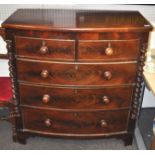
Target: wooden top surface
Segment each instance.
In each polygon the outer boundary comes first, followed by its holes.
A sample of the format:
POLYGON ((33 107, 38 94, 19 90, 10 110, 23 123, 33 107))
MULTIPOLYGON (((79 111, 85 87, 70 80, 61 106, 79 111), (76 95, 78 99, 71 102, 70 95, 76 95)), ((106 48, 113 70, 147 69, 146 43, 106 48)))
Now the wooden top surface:
POLYGON ((143 75, 144 73, 144 77, 147 84, 149 88, 153 93, 155 96, 155 73, 148 73, 144 72, 143 75))
POLYGON ((99 31, 103 32, 116 31, 126 31, 124 32, 133 31, 148 31, 152 30, 152 26, 151 25, 139 12, 135 11, 106 11, 78 10, 64 10, 56 9, 58 10, 48 9, 19 9, 6 20, 3 22, 2 27, 7 28, 25 29, 40 30, 54 30, 75 31, 99 31))

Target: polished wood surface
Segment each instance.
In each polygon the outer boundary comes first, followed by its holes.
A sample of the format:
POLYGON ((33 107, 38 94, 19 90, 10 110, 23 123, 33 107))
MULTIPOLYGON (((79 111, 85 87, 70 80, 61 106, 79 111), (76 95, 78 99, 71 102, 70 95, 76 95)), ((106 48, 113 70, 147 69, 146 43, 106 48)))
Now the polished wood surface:
POLYGON ((113 63, 111 64, 85 64, 75 63, 77 64, 71 63, 58 63, 42 61, 35 61, 19 59, 17 63, 18 71, 18 76, 20 81, 24 81, 50 85, 54 84, 55 85, 83 85, 87 86, 92 85, 105 86, 112 85, 116 85, 131 84, 135 82, 136 73, 137 69, 137 64, 135 63, 130 63, 118 64, 113 63), (129 75, 127 76, 122 76, 124 75, 129 75))
POLYGON ((136 60, 139 56, 140 40, 138 39, 122 40, 100 40, 96 41, 90 40, 79 40, 77 44, 78 48, 77 46, 78 51, 75 51, 75 42, 74 40, 50 39, 38 38, 26 37, 18 36, 15 38, 16 46, 16 53, 22 57, 32 58, 39 59, 43 58, 49 60, 56 60, 73 61, 77 59, 77 61, 95 61, 93 62, 100 61, 115 61, 136 60), (47 50, 43 52, 40 51, 43 47, 47 50), (111 48, 111 54, 110 54, 106 51, 111 48), (76 59, 75 55, 78 55, 76 59), (123 52, 126 51, 126 53, 123 52), (42 45, 45 44, 44 46, 42 45))
POLYGON ((20 92, 20 97, 21 105, 27 105, 40 107, 45 108, 51 108, 62 109, 75 110, 77 109, 82 110, 86 109, 90 110, 99 109, 105 110, 118 109, 129 108, 131 103, 133 88, 129 86, 122 87, 102 88, 90 88, 80 88, 82 89, 76 88, 51 87, 45 86, 35 86, 23 84, 20 84, 19 88, 20 92), (34 93, 29 93, 31 92, 36 92, 34 93))
POLYGON ((78 56, 78 60, 81 61, 117 61, 136 60, 139 56, 140 40, 138 39, 134 39, 132 40, 103 40, 93 41, 95 40, 90 41, 84 40, 85 41, 79 40, 79 41, 78 52, 79 50, 78 56))
POLYGON ((49 60, 47 59, 54 60, 64 60, 73 61, 75 56, 75 42, 74 40, 50 39, 37 38, 25 37, 18 36, 15 38, 16 46, 16 54, 24 57, 28 57, 37 59, 41 59, 43 58, 49 60), (32 43, 33 41, 33 45, 32 43))
POLYGON ((51 39, 69 40, 75 40, 75 42, 77 42, 81 40, 87 40, 93 41, 102 40, 106 41, 107 40, 111 41, 118 40, 135 40, 139 39, 143 42, 147 42, 148 33, 146 32, 112 32, 92 32, 94 31, 88 32, 71 32, 57 31, 53 31, 43 30, 45 31, 37 30, 30 30, 12 29, 5 29, 7 30, 7 34, 9 38, 7 39, 12 39, 14 40, 17 36, 34 38, 51 39))
POLYGON ((27 129, 39 131, 59 133, 74 134, 101 134, 115 132, 124 131, 127 129, 128 115, 128 110, 124 110, 104 112, 103 111, 91 112, 83 111, 85 112, 77 112, 79 111, 72 112, 68 111, 68 112, 64 111, 48 110, 44 111, 39 109, 29 108, 24 108, 26 107, 22 108, 22 109, 24 124, 24 129, 27 129), (104 126, 103 127, 102 121, 104 120, 107 124, 108 125, 104 126))
POLYGON ((97 31, 101 32, 112 31, 122 31, 126 32, 133 31, 148 31, 152 29, 151 25, 139 12, 135 11, 104 11, 90 10, 86 11, 82 10, 60 10, 40 9, 19 9, 2 24, 2 26, 6 28, 10 28, 32 30, 51 30, 72 31, 97 31))
POLYGON ((152 28, 149 22, 137 11, 101 11, 63 10, 24 9, 19 9, 13 14, 2 24, 6 39, 9 59, 9 68, 12 81, 13 101, 11 123, 12 121, 13 140, 22 143, 26 143, 26 139, 30 136, 55 136, 80 138, 109 137, 122 138, 127 146, 132 143, 136 121, 141 103, 139 97, 143 96, 142 88, 143 80, 142 75, 149 32, 152 28))

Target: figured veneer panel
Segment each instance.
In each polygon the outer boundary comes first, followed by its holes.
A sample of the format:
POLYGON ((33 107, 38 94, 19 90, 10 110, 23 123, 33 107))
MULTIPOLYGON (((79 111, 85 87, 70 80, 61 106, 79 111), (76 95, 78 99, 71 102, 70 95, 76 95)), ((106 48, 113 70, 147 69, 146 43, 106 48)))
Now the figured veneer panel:
POLYGON ((128 110, 109 111, 107 112, 100 111, 94 112, 86 112, 88 111, 80 112, 76 111, 76 112, 65 111, 49 110, 43 110, 31 108, 27 108, 26 107, 22 108, 22 114, 24 125, 24 129, 28 129, 30 130, 46 132, 51 133, 55 133, 60 134, 58 133, 71 134, 101 134, 125 131, 127 129, 128 117, 128 110))
POLYGON ((81 61, 103 61, 101 62, 110 61, 124 61, 137 60, 139 56, 140 52, 139 50, 140 46, 140 40, 138 39, 134 39, 132 40, 93 40, 79 40, 78 49, 78 60, 81 61))
POLYGON ((66 88, 58 87, 60 88, 53 87, 30 85, 20 84, 19 87, 20 93, 20 97, 21 105, 25 105, 43 108, 52 108, 76 110, 76 109, 83 110, 89 109, 90 110, 101 109, 105 110, 116 109, 125 108, 129 108, 130 106, 132 95, 133 87, 116 87, 110 88, 112 87, 106 88, 98 88, 94 89, 90 88, 80 88, 82 89, 74 88, 66 88), (34 93, 29 93, 31 92, 36 92, 34 93))
POLYGON ((137 69, 137 63, 125 63, 121 64, 117 63, 105 64, 91 64, 61 63, 57 63, 42 61, 37 61, 23 60, 19 59, 17 62, 18 72, 18 76, 20 81, 24 81, 38 83, 46 84, 53 85, 51 84, 64 85, 83 85, 87 86, 91 85, 95 86, 96 85, 101 86, 112 85, 131 84, 135 82, 136 75, 137 69), (129 76, 124 76, 127 75, 129 76))
POLYGON ((37 59, 45 59, 70 61, 74 61, 75 53, 75 41, 73 40, 55 39, 49 39, 37 38, 25 37, 17 36, 15 37, 16 47, 16 51, 17 55, 24 57, 32 58, 37 59))

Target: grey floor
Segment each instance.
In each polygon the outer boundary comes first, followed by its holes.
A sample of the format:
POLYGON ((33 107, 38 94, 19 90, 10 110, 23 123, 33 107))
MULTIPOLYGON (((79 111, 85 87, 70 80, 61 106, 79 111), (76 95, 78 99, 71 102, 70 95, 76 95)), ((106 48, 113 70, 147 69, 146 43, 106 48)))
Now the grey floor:
POLYGON ((37 137, 29 138, 26 145, 22 145, 17 143, 12 142, 12 137, 11 127, 10 123, 6 122, 0 122, 0 150, 41 150, 39 149, 46 150, 127 150, 138 149, 134 140, 133 145, 125 147, 123 142, 122 140, 114 139, 107 139, 79 140, 68 139, 54 138, 47 138, 37 137))
POLYGON ((151 142, 153 134, 153 129, 152 131, 153 125, 153 120, 155 116, 155 108, 144 108, 142 109, 141 110, 140 115, 138 123, 139 129, 141 133, 142 137, 144 141, 144 143, 147 149, 150 149, 151 142))

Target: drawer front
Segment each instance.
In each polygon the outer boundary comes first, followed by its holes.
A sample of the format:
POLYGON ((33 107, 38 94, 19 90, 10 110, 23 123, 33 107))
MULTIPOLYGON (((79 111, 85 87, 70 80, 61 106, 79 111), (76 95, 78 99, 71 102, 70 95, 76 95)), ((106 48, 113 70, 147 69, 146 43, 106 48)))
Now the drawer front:
POLYGON ((97 109, 102 109, 106 110, 124 108, 128 108, 130 105, 132 96, 132 92, 133 88, 131 87, 108 88, 100 89, 84 89, 64 88, 56 88, 41 86, 35 86, 19 84, 20 92, 20 103, 23 105, 29 105, 33 106, 50 108, 69 109, 92 109, 90 110, 97 109))
POLYGON ((16 54, 24 57, 28 57, 36 59, 45 59, 69 61, 69 60, 73 61, 74 60, 75 50, 75 42, 74 40, 70 40, 52 39, 35 38, 23 37, 19 37, 17 35, 15 39, 16 43, 16 54))
POLYGON ((45 84, 49 84, 68 85, 105 85, 115 85, 126 84, 130 84, 134 82, 136 77, 137 65, 136 63, 112 64, 69 64, 45 62, 31 61, 24 61, 18 60, 17 63, 18 72, 18 76, 19 80, 33 82, 45 84))
POLYGON ((125 131, 127 127, 128 117, 128 111, 126 110, 120 111, 112 111, 104 112, 100 111, 94 112, 69 112, 63 111, 43 110, 27 108, 22 108, 22 114, 24 125, 24 129, 28 129, 30 130, 47 132, 51 133, 82 134, 100 134, 116 132, 125 131))
POLYGON ((102 40, 100 41, 79 41, 79 52, 78 57, 79 61, 121 61, 134 60, 138 59, 140 53, 139 49, 140 45, 140 41, 137 39, 133 39, 135 40, 126 40, 118 41, 120 40, 112 41, 113 40, 107 41, 102 40))

